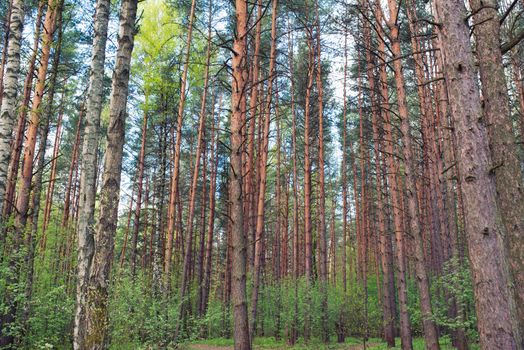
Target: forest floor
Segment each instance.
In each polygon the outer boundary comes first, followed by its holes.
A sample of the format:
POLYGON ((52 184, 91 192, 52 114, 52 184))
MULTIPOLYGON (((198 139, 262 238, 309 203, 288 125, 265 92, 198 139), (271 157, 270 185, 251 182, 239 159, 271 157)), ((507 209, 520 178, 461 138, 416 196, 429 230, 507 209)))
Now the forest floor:
MULTIPOLYGON (((366 349, 361 341, 355 338, 347 338, 345 343, 340 344, 336 343, 325 344, 316 342, 312 342, 307 345, 303 343, 299 343, 294 346, 287 345, 285 341, 277 341, 273 338, 256 338, 254 346, 254 350, 312 350, 316 349, 343 350, 350 350, 379 349, 380 341, 379 339, 374 339, 367 343, 366 349)), ((233 341, 230 339, 224 339, 218 338, 193 342, 186 345, 183 349, 186 350, 233 350, 233 341)))
MULTIPOLYGON (((195 344, 193 345, 189 345, 189 350, 233 350, 233 346, 220 346, 200 344, 195 344)), ((325 349, 355 350, 364 350, 363 344, 351 345, 345 345, 327 345, 325 349)), ((270 349, 278 350, 289 349, 307 349, 303 347, 287 347, 289 346, 275 348, 273 347, 270 348, 262 346, 255 346, 255 350, 270 349)), ((375 349, 377 344, 369 344, 366 349, 375 349)))
MULTIPOLYGON (((367 343, 366 348, 360 339, 352 338, 347 338, 345 343, 341 344, 337 343, 324 344, 320 343, 314 343, 307 345, 303 344, 298 344, 294 346, 290 346, 282 341, 276 341, 272 338, 256 338, 255 343, 254 350, 321 350, 363 350, 367 349, 372 350, 383 350, 388 349, 387 346, 381 339, 372 339, 367 343)), ((187 344, 181 349, 188 350, 233 350, 233 341, 230 339, 210 339, 187 344)), ((413 342, 414 350, 422 350, 426 348, 422 338, 416 338, 413 342)), ((441 350, 447 350, 454 349, 449 342, 443 339, 441 342, 441 350)), ((397 347, 389 349, 400 349, 400 338, 396 343, 397 347)), ((472 348, 477 349, 474 345, 472 348)))

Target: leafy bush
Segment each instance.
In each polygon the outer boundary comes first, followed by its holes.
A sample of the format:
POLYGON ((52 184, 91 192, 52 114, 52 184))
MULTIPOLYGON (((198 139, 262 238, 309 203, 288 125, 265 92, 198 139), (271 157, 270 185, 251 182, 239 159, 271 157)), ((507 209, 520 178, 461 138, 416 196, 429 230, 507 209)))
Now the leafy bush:
POLYGON ((469 268, 456 259, 450 259, 444 266, 442 275, 436 280, 432 287, 432 294, 434 296, 434 318, 436 323, 440 326, 451 331, 459 329, 464 329, 469 340, 474 341, 478 340, 477 326, 477 321, 474 304, 473 284, 471 275, 469 268), (456 315, 449 313, 452 309, 456 310, 456 315))

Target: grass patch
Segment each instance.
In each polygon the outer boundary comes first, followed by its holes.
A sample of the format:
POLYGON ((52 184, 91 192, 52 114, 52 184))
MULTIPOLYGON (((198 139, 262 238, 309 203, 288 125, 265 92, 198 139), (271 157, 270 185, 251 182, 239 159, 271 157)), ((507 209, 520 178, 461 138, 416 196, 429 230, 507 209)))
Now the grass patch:
MULTIPOLYGON (((401 350, 401 343, 400 338, 396 338, 396 346, 393 348, 388 348, 386 343, 385 343, 380 339, 375 339, 378 340, 374 343, 379 343, 381 344, 374 346, 368 348, 371 350, 401 350)), ((447 337, 441 337, 439 340, 441 350, 451 350, 456 349, 452 345, 451 340, 447 337)), ((425 350, 425 342, 423 338, 413 338, 413 350, 425 350)), ((470 344, 470 349, 474 350, 478 350, 479 348, 477 344, 470 344)), ((371 340, 370 343, 373 343, 371 340)))
MULTIPOLYGON (((293 346, 289 346, 285 340, 277 340, 273 337, 256 337, 254 344, 254 350, 278 349, 301 350, 343 350, 356 345, 363 345, 362 339, 351 337, 347 337, 344 343, 341 344, 334 342, 327 344, 322 343, 320 339, 311 339, 306 345, 302 339, 299 339, 297 343, 293 346)), ((183 349, 190 348, 190 345, 203 345, 229 347, 234 347, 234 339, 216 338, 191 342, 183 349)), ((371 338, 366 342, 368 350, 400 350, 400 338, 396 338, 396 347, 392 348, 388 348, 386 343, 378 338, 371 338)), ((449 338, 443 336, 440 340, 441 350, 452 350, 454 349, 449 338)), ((423 338, 413 338, 413 350, 425 350, 425 343, 423 338)), ((478 346, 470 345, 472 350, 478 350, 478 346)))
POLYGON ((207 339, 199 340, 191 342, 191 344, 198 344, 214 346, 234 346, 234 341, 233 339, 221 338, 213 338, 211 339, 207 339))

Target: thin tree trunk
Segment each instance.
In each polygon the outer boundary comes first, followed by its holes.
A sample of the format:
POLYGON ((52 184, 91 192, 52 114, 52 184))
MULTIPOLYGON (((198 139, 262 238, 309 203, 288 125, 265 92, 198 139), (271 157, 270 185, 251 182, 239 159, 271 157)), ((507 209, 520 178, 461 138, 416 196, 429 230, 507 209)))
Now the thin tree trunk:
POLYGON ((255 248, 257 199, 256 193, 257 181, 255 159, 255 134, 257 114, 259 110, 259 93, 260 85, 259 60, 261 40, 261 30, 263 11, 262 4, 262 0, 257 0, 257 16, 254 35, 255 39, 252 63, 251 84, 249 114, 250 114, 249 123, 248 148, 248 158, 246 172, 246 179, 247 183, 246 190, 246 195, 248 203, 248 215, 247 219, 248 231, 248 260, 251 268, 254 263, 255 248))
POLYGON ((40 61, 41 65, 38 71, 38 78, 36 86, 32 105, 31 116, 26 137, 27 139, 24 150, 24 158, 20 184, 19 193, 16 204, 15 226, 16 236, 21 235, 27 222, 32 179, 33 177, 34 163, 33 163, 41 114, 40 110, 43 99, 51 49, 53 41, 53 36, 56 29, 56 20, 58 13, 61 9, 63 0, 49 0, 42 39, 42 55, 40 61))
MULTIPOLYGON (((168 130, 165 119, 164 119, 161 125, 160 131, 159 150, 158 148, 160 166, 159 173, 155 182, 157 188, 156 217, 156 226, 154 230, 152 239, 154 244, 152 261, 153 267, 153 294, 158 297, 162 288, 162 281, 161 277, 163 257, 162 254, 163 250, 164 226, 164 197, 166 184, 167 154, 167 135, 168 130)), ((162 114, 165 118, 166 108, 166 103, 164 99, 162 102, 162 114)))
POLYGON ((133 209, 135 186, 132 186, 132 190, 130 199, 129 203, 128 216, 127 214, 126 227, 124 233, 124 239, 120 255, 120 268, 122 268, 124 263, 127 248, 128 240, 130 229, 131 218, 133 213, 133 209))
POLYGON ((175 226, 176 200, 178 197, 178 188, 180 164, 180 160, 182 136, 182 127, 186 97, 187 73, 188 75, 193 27, 193 23, 195 15, 196 0, 192 0, 189 20, 189 24, 186 42, 183 71, 181 76, 180 97, 177 117, 176 142, 173 157, 173 170, 170 194, 170 201, 168 211, 168 218, 167 237, 165 250, 164 273, 164 289, 166 293, 170 290, 171 264, 173 237, 175 226))
POLYGON ((62 97, 58 117, 55 136, 52 156, 50 176, 46 194, 43 223, 42 224, 42 235, 40 239, 40 243, 41 251, 44 252, 46 243, 46 231, 50 222, 52 206, 53 200, 54 188, 56 181, 56 170, 58 161, 60 144, 61 140, 62 130, 62 124, 63 112, 65 101, 65 90, 62 94, 62 97))
POLYGON ((327 293, 328 275, 327 246, 326 223, 325 194, 325 172, 324 149, 324 131, 323 122, 324 118, 323 105, 323 96, 321 42, 321 31, 318 0, 315 0, 316 32, 316 84, 318 95, 317 107, 318 109, 318 161, 319 201, 320 231, 318 232, 320 249, 320 268, 321 294, 321 307, 322 339, 325 344, 329 341, 328 320, 328 306, 327 293))
MULTIPOLYGON (((397 166, 395 159, 394 138, 391 121, 388 82, 386 68, 385 64, 380 64, 380 85, 382 112, 384 120, 384 134, 387 170, 387 175, 391 196, 391 204, 393 208, 393 220, 396 243, 397 275, 398 298, 400 309, 400 328, 401 346, 403 350, 413 350, 412 341, 411 326, 407 307, 406 256, 406 247, 404 233, 404 228, 402 210, 403 206, 399 188, 399 184, 397 166)), ((379 40, 379 59, 385 63, 385 44, 383 40, 379 40)))
POLYGON ((255 338, 255 334, 257 314, 258 297, 260 285, 264 239, 264 228, 265 206, 267 175, 267 168, 269 145, 269 135, 270 129, 271 109, 273 85, 276 79, 275 65, 276 61, 276 24, 278 0, 272 0, 271 45, 268 82, 268 87, 266 95, 266 104, 263 112, 264 118, 264 124, 261 148, 259 151, 259 182, 257 210, 255 243, 254 268, 253 287, 251 297, 251 316, 249 328, 249 332, 252 342, 255 338))
MULTIPOLYGON (((378 234, 379 236, 382 273, 382 281, 383 285, 382 292, 383 323, 384 337, 389 347, 395 347, 395 314, 396 310, 392 309, 390 301, 393 297, 390 293, 394 287, 393 259, 391 245, 391 238, 386 228, 385 205, 383 196, 382 167, 381 165, 383 148, 383 141, 381 138, 380 132, 383 127, 380 115, 379 102, 376 95, 377 94, 373 72, 373 65, 371 52, 367 50, 366 54, 368 82, 372 100, 372 124, 374 145, 376 181, 377 203, 378 234)), ((366 46, 369 47, 371 37, 367 34, 366 39, 366 46)))
POLYGON ((140 220, 144 174, 144 163, 146 150, 146 146, 148 122, 148 104, 149 92, 146 92, 145 101, 145 109, 142 123, 141 146, 139 153, 138 162, 137 196, 134 217, 131 257, 131 272, 133 279, 136 275, 136 262, 138 238, 140 227, 140 220))
POLYGON ((408 208, 408 213, 410 232, 413 237, 416 279, 420 297, 420 303, 426 348, 429 350, 437 350, 440 348, 438 338, 438 334, 435 322, 433 321, 429 281, 426 269, 419 218, 419 205, 416 194, 416 173, 411 143, 411 131, 403 71, 401 56, 401 50, 397 17, 399 13, 399 9, 396 0, 388 0, 388 4, 390 15, 389 21, 387 23, 390 29, 390 36, 392 43, 392 51, 394 59, 393 64, 394 76, 397 95, 399 116, 401 121, 400 129, 401 129, 403 145, 402 150, 404 161, 405 184, 408 208))
MULTIPOLYGON (((42 181, 45 163, 45 155, 47 147, 47 142, 50 126, 50 121, 53 114, 53 105, 57 84, 57 80, 61 56, 63 27, 62 24, 62 13, 60 8, 57 15, 57 24, 58 32, 51 73, 47 100, 43 118, 43 122, 40 128, 40 140, 37 161, 36 174, 34 175, 32 201, 31 206, 32 214, 29 232, 25 239, 26 247, 27 251, 25 260, 27 272, 25 291, 25 301, 23 309, 22 320, 23 332, 21 336, 24 337, 27 333, 27 323, 29 315, 33 289, 34 263, 36 240, 40 210, 42 185, 42 181)), ((18 339, 16 343, 20 343, 22 339, 18 339)), ((61 110, 58 118, 61 119, 61 110)), ((63 105, 63 97, 60 109, 63 105)))
POLYGON ((71 203, 74 198, 71 198, 72 196, 73 187, 76 186, 76 178, 75 173, 78 168, 78 152, 81 141, 82 124, 84 117, 84 105, 83 102, 80 106, 75 135, 75 142, 73 146, 70 165, 68 178, 64 203, 62 222, 61 224, 63 228, 67 228, 71 211, 71 203))
POLYGON ((347 162, 347 124, 348 120, 347 113, 347 86, 348 64, 348 29, 346 25, 344 28, 344 68, 343 75, 344 73, 343 86, 343 104, 342 127, 342 159, 341 170, 342 192, 342 212, 343 228, 342 236, 343 234, 342 243, 342 268, 343 290, 345 294, 347 291, 347 248, 348 226, 348 222, 347 218, 348 214, 348 193, 347 162))
MULTIPOLYGON (((180 311, 179 320, 185 317, 184 313, 188 305, 185 299, 190 279, 189 270, 191 264, 191 260, 193 236, 193 223, 198 182, 199 178, 199 169, 202 151, 205 147, 204 134, 206 115, 206 107, 209 84, 209 75, 211 55, 212 14, 210 10, 209 17, 207 42, 208 40, 204 77, 204 83, 199 116, 199 121, 197 141, 197 146, 195 152, 195 158, 191 183, 189 208, 186 226, 187 230, 186 243, 185 241, 186 249, 184 255, 183 269, 180 288, 180 311)), ((178 336, 179 328, 179 323, 178 321, 175 333, 175 340, 178 336)), ((205 186, 205 174, 204 176, 203 186, 205 186)))
POLYGON ((306 297, 307 298, 304 319, 304 338, 307 342, 311 335, 311 314, 310 310, 311 298, 311 289, 313 274, 313 253, 311 207, 311 190, 312 186, 311 181, 311 146, 310 135, 311 131, 310 126, 311 123, 310 118, 311 109, 310 102, 314 79, 314 51, 312 33, 310 27, 306 26, 306 31, 308 51, 308 77, 305 96, 304 125, 304 205, 305 257, 306 297))
MULTIPOLYGON (((368 197, 367 185, 366 181, 367 177, 367 166, 368 152, 367 147, 364 141, 364 129, 363 125, 364 121, 363 105, 361 65, 359 63, 357 76, 358 92, 357 100, 358 106, 359 121, 360 175, 360 179, 361 185, 360 190, 361 194, 360 211, 356 211, 356 215, 360 217, 360 232, 357 230, 357 243, 358 267, 358 274, 362 281, 364 296, 364 333, 363 340, 364 346, 366 349, 366 344, 369 334, 368 285, 368 244, 369 230, 368 197)), ((355 196, 355 201, 359 200, 355 196)))
POLYGON ((300 256, 299 252, 300 248, 299 231, 299 219, 298 184, 298 171, 297 148, 297 130, 295 104, 295 86, 293 50, 293 36, 289 19, 288 17, 289 41, 288 45, 290 73, 290 104, 292 120, 292 141, 293 163, 293 267, 294 289, 294 304, 293 317, 290 335, 289 344, 294 345, 298 339, 298 280, 300 273, 300 256))
MULTIPOLYGON (((199 311, 202 316, 206 314, 209 298, 211 281, 212 261, 214 226, 215 216, 216 194, 217 171, 218 167, 218 150, 219 132, 215 130, 215 123, 214 108, 211 114, 212 118, 211 137, 210 135, 211 142, 210 159, 212 160, 210 185, 209 194, 209 211, 206 246, 204 278, 202 297, 202 309, 199 311)), ((222 96, 221 94, 219 105, 219 117, 222 106, 222 96)))
MULTIPOLYGON (((205 245, 206 215, 207 175, 207 161, 206 144, 206 140, 203 140, 202 163, 202 188, 200 196, 200 227, 199 240, 197 264, 197 282, 198 286, 202 286, 203 282, 205 245)), ((197 295, 197 315, 200 315, 200 311, 202 308, 202 298, 203 296, 201 288, 198 288, 197 295)), ((214 97, 210 100, 213 101, 214 97)))
POLYGON ((148 256, 147 252, 149 244, 149 240, 147 235, 149 227, 149 212, 148 208, 149 204, 149 197, 150 183, 147 173, 146 176, 145 192, 144 207, 145 212, 144 216, 144 224, 143 243, 142 247, 141 266, 144 271, 144 275, 148 276, 145 270, 148 263, 147 256, 148 256))

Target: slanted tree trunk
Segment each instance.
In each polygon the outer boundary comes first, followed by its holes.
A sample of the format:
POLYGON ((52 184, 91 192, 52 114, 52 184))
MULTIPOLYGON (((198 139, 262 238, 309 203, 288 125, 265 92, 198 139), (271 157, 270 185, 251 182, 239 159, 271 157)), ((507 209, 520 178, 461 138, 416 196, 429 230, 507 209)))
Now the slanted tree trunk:
POLYGON ((11 5, 9 25, 9 31, 10 33, 7 47, 3 50, 7 52, 7 61, 5 67, 5 79, 3 79, 4 88, 1 96, 2 104, 0 111, 0 214, 2 211, 2 207, 4 203, 4 197, 11 151, 10 143, 12 138, 12 131, 15 124, 20 66, 20 60, 21 40, 23 31, 24 13, 24 1, 20 0, 13 0, 11 5))
POLYGON ((232 67, 233 71, 232 88, 232 110, 230 132, 231 130, 231 147, 229 178, 229 200, 231 207, 231 212, 229 218, 231 222, 232 273, 231 284, 231 296, 233 307, 234 331, 235 350, 251 350, 246 295, 246 242, 243 230, 244 224, 242 182, 242 162, 243 138, 242 133, 244 116, 246 112, 245 92, 246 88, 246 63, 247 53, 246 42, 248 33, 247 28, 247 0, 235 0, 236 32, 234 37, 232 67))
POLYGON ((477 73, 469 38, 469 29, 466 23, 466 9, 462 0, 434 0, 436 20, 439 24, 438 34, 443 61, 450 106, 454 121, 454 131, 457 143, 457 159, 460 183, 463 196, 467 240, 470 265, 472 273, 481 349, 515 349, 517 346, 513 329, 510 301, 512 294, 509 288, 509 277, 503 240, 505 230, 497 204, 496 183, 492 175, 493 167, 489 152, 488 134, 484 122, 477 81, 477 73))
POLYGON ((137 6, 138 0, 123 0, 121 4, 117 56, 113 75, 110 101, 109 122, 107 136, 107 144, 100 196, 100 212, 96 227, 96 240, 87 287, 87 297, 85 301, 85 335, 83 345, 88 349, 104 349, 107 343, 108 321, 108 295, 109 281, 114 249, 114 237, 117 227, 123 152, 125 133, 125 124, 127 113, 127 101, 131 59, 136 31, 137 6))
POLYGON ((48 226, 50 222, 53 200, 54 189, 56 181, 56 173, 59 154, 62 132, 62 122, 64 109, 65 99, 65 90, 62 94, 62 96, 58 118, 56 125, 56 130, 53 148, 50 176, 46 194, 43 223, 42 224, 42 236, 40 246, 45 250, 45 241, 46 233, 48 226))
POLYGON ((40 0, 38 7, 35 24, 35 28, 32 51, 24 83, 21 105, 18 112, 18 121, 13 142, 11 146, 11 157, 8 170, 6 190, 2 213, 3 217, 8 218, 11 214, 15 204, 14 199, 17 179, 24 138, 24 133, 26 125, 26 119, 31 99, 31 95, 35 73, 34 74, 40 41, 40 37, 42 20, 42 15, 46 4, 46 0, 40 0))
MULTIPOLYGON (((26 236, 25 240, 27 252, 26 255, 26 264, 27 274, 25 290, 25 304, 23 308, 22 322, 23 328, 22 338, 26 335, 32 297, 34 270, 34 261, 36 246, 36 237, 38 230, 38 224, 40 212, 41 195, 43 174, 45 163, 45 157, 47 146, 47 142, 50 126, 50 121, 54 113, 53 104, 57 86, 57 80, 61 56, 63 31, 62 20, 62 8, 58 9, 57 24, 58 32, 53 60, 52 71, 50 77, 48 96, 44 113, 44 119, 40 129, 40 140, 37 160, 36 163, 36 171, 33 182, 33 190, 31 206, 31 220, 30 227, 26 236)), ((61 110, 58 118, 61 118, 61 110)), ((63 100, 62 98, 61 108, 63 105, 63 100)), ((57 130, 57 135, 59 134, 59 130, 57 130)), ((66 95, 64 90, 63 95, 66 95)), ((45 240, 45 237, 40 238, 45 240)), ((41 252, 44 254, 45 250, 41 252)))
MULTIPOLYGON (((88 97, 85 105, 86 121, 82 149, 82 154, 80 186, 80 200, 78 210, 78 224, 77 229, 78 243, 76 300, 73 339, 73 349, 78 350, 86 349, 85 337, 86 327, 86 321, 85 317, 86 309, 87 285, 94 248, 94 230, 95 220, 94 216, 96 195, 96 188, 98 161, 97 156, 100 133, 100 117, 104 99, 103 92, 104 68, 110 6, 110 0, 97 0, 95 14, 93 46, 91 54, 92 58, 90 69, 90 79, 88 91, 88 97)), ((76 158, 78 150, 74 148, 72 157, 76 158)), ((64 216, 69 214, 69 208, 64 208, 64 216)), ((77 134, 77 141, 79 136, 79 127, 81 122, 79 118, 77 134)), ((70 201, 68 196, 65 201, 70 201)))
POLYGON ((27 139, 24 150, 24 159, 18 196, 16 204, 15 225, 16 236, 21 235, 27 223, 30 196, 34 167, 34 157, 36 146, 41 113, 41 106, 45 89, 46 79, 54 33, 56 29, 56 21, 58 13, 61 9, 63 0, 49 0, 42 39, 42 54, 40 60, 41 66, 39 67, 33 100, 30 120, 26 137, 27 139))
MULTIPOLYGON (((31 116, 31 122, 28 129, 27 140, 24 156, 24 164, 18 197, 16 205, 16 211, 14 227, 8 230, 13 236, 13 246, 12 255, 9 262, 10 270, 6 282, 7 285, 13 285, 17 283, 19 278, 18 266, 20 262, 18 256, 27 222, 29 215, 29 210, 30 194, 32 187, 34 164, 34 155, 36 147, 37 137, 38 132, 41 128, 40 124, 41 105, 45 88, 45 84, 54 32, 56 28, 56 20, 62 8, 62 0, 49 0, 48 9, 44 25, 45 31, 43 38, 43 47, 41 60, 41 64, 38 74, 38 81, 36 85, 31 116)), ((4 297, 6 298, 7 306, 2 316, 1 333, 8 329, 15 320, 17 305, 18 301, 7 293, 4 297)), ((9 348, 13 346, 15 340, 12 335, 2 335, 0 338, 0 345, 9 348)), ((43 129, 41 144, 45 151, 45 144, 47 137, 47 130, 43 129)), ((38 165, 42 167, 44 160, 41 158, 38 165)), ((38 183, 34 190, 40 190, 38 183)), ((35 203, 39 208, 39 198, 35 203)), ((37 173, 41 173, 42 169, 37 169, 37 173)), ((38 197, 41 193, 33 192, 38 197)), ((44 129, 47 125, 44 119, 44 129)), ((37 184, 41 179, 36 178, 37 184)), ((13 15, 15 9, 13 6, 13 15)))

